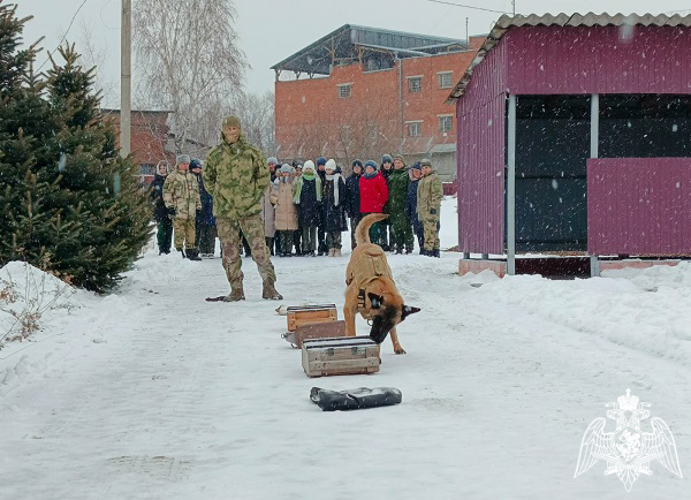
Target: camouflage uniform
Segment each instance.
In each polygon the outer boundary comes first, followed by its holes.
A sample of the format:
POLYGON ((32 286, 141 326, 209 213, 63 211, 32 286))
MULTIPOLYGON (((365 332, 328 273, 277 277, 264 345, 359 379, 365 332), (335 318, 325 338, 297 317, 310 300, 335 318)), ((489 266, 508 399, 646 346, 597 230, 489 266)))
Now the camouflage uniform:
MULTIPOLYGON (((202 174, 204 185, 214 199, 213 213, 216 218, 217 228, 222 247, 222 263, 232 290, 226 300, 231 301, 244 299, 242 288, 243 274, 241 270, 242 263, 239 252, 241 241, 241 230, 251 248, 251 256, 257 265, 264 284, 263 298, 282 298, 273 287, 276 277, 265 240, 264 223, 261 218, 262 199, 270 182, 270 171, 261 151, 247 142, 241 135, 235 143, 229 143, 222 134, 222 142, 208 153, 202 174)), ((224 127, 229 122, 239 125, 239 119, 232 117, 224 119, 224 127)))
POLYGON ((175 250, 181 251, 184 243, 187 251, 192 253, 196 252, 195 227, 196 211, 201 209, 201 203, 198 186, 198 182, 195 176, 187 172, 178 170, 168 175, 163 187, 163 198, 166 208, 175 208, 175 214, 173 220, 175 250))
POLYGON ((433 252, 438 254, 440 246, 439 233, 440 208, 443 195, 442 185, 438 175, 434 172, 422 177, 418 183, 417 196, 417 212, 419 220, 422 222, 424 230, 424 249, 430 256, 433 252))

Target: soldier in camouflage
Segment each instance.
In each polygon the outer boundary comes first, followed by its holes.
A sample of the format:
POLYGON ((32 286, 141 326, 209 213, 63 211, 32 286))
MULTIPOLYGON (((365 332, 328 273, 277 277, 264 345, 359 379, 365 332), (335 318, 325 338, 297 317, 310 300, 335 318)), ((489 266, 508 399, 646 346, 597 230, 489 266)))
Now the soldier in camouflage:
POLYGON ((429 159, 422 159, 420 163, 422 170, 423 177, 418 181, 417 198, 417 212, 419 220, 422 222, 424 231, 424 255, 432 257, 440 257, 439 224, 440 218, 440 209, 443 192, 441 181, 438 174, 434 173, 429 159))
POLYGON ((174 240, 175 248, 182 253, 183 258, 186 257, 191 260, 200 260, 196 246, 195 227, 196 211, 201 209, 201 203, 197 180, 188 170, 191 158, 187 155, 179 155, 176 159, 176 170, 166 178, 163 188, 163 199, 169 215, 173 218, 174 240), (185 245, 186 252, 182 250, 185 245))
POLYGON ((270 183, 270 172, 266 161, 260 150, 246 141, 242 134, 240 118, 233 116, 229 116, 223 120, 221 143, 210 151, 206 159, 206 168, 202 171, 204 185, 214 199, 213 213, 216 218, 218 234, 221 241, 223 257, 222 261, 232 292, 222 299, 228 302, 244 300, 243 279, 239 250, 242 231, 250 245, 252 258, 256 263, 263 282, 263 299, 279 300, 283 298, 274 287, 276 276, 265 241, 264 224, 261 218, 261 203, 265 192, 270 183))

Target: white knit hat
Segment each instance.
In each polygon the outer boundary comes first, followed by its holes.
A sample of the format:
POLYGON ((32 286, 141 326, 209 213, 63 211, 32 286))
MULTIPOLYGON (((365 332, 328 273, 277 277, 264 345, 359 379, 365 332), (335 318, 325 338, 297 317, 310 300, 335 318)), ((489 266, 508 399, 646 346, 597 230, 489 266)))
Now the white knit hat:
POLYGON ((336 169, 336 163, 334 159, 328 159, 325 165, 325 170, 330 170, 335 171, 336 169))
POLYGON ((304 173, 307 169, 310 169, 314 172, 312 173, 316 172, 314 163, 312 160, 309 160, 305 161, 302 168, 304 173))

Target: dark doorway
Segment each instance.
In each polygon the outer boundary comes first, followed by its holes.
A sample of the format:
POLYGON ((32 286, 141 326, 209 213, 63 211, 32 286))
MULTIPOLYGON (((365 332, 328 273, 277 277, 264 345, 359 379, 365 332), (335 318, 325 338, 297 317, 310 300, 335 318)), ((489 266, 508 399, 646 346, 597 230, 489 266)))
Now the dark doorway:
POLYGON ((570 251, 587 249, 586 159, 590 156, 590 96, 517 96, 516 148, 516 248, 517 252, 540 251, 570 251))

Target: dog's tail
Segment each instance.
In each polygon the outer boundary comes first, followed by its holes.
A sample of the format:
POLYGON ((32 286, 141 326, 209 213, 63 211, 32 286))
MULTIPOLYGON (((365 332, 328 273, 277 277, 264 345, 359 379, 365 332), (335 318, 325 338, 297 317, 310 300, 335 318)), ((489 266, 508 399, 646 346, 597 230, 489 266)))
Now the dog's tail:
POLYGON ((369 230, 371 226, 375 223, 385 219, 389 216, 385 214, 369 214, 362 219, 359 223, 355 231, 355 237, 357 246, 364 243, 371 243, 369 236, 369 230))

